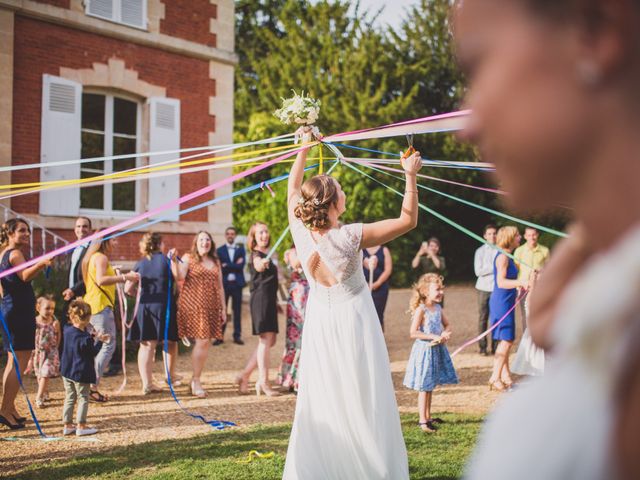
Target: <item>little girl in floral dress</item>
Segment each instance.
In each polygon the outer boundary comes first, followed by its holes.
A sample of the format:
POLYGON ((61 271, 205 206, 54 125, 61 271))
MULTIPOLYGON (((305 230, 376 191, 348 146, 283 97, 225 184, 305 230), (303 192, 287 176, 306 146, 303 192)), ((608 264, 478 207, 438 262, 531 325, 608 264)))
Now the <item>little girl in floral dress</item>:
POLYGON ((60 340, 60 323, 55 317, 55 302, 52 295, 46 295, 37 298, 36 308, 38 315, 36 319, 35 349, 32 353, 30 364, 38 380, 38 392, 36 398, 36 405, 42 409, 46 406, 45 402, 49 400, 48 387, 49 378, 54 378, 60 376, 60 364, 58 347, 60 340))

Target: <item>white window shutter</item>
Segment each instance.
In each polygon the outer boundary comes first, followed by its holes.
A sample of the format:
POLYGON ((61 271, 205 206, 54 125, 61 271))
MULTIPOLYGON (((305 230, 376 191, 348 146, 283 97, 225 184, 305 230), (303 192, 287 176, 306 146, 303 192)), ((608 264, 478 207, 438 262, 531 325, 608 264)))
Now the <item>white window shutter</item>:
POLYGON ((121 21, 126 24, 142 28, 146 28, 146 0, 121 0, 121 21))
POLYGON ((88 14, 111 20, 115 20, 114 1, 116 0, 89 0, 86 4, 86 11, 88 14))
MULTIPOLYGON (((50 75, 44 74, 43 79, 42 113, 41 132, 41 163, 45 164, 65 160, 75 160, 81 158, 81 127, 82 85, 76 82, 50 75)), ((69 188, 41 191, 39 195, 40 199, 40 213, 44 215, 73 216, 78 215, 80 198, 78 186, 69 188)), ((56 167, 49 167, 43 166, 40 170, 41 181, 73 180, 80 177, 80 163, 56 167)))
MULTIPOLYGON (((156 152, 180 149, 180 101, 176 99, 157 97, 149 98, 150 125, 149 144, 149 152, 156 152)), ((148 206, 149 210, 153 209, 170 201, 180 197, 180 175, 175 174, 149 179, 148 197, 148 206)), ((180 158, 178 153, 149 156, 149 164, 153 165, 170 160, 180 158)), ((179 219, 178 207, 165 211, 155 217, 174 221, 179 219)))

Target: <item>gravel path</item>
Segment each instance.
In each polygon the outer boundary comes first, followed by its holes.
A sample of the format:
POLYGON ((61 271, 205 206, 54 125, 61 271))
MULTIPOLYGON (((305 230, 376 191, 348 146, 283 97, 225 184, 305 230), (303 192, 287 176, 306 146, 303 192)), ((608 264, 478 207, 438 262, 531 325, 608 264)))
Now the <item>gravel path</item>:
MULTIPOLYGON (((87 441, 79 441, 75 437, 61 441, 41 441, 31 420, 24 430, 14 433, 4 427, 0 432, 1 445, 0 452, 1 476, 10 476, 31 463, 61 459, 120 446, 167 439, 189 437, 210 432, 211 428, 181 413, 168 391, 143 397, 136 364, 131 362, 127 367, 129 374, 128 384, 123 394, 105 404, 90 403, 89 422, 101 431, 87 441)), ((290 393, 276 398, 237 395, 233 382, 235 374, 243 365, 257 343, 254 337, 247 333, 244 346, 238 346, 228 341, 222 345, 211 349, 203 384, 209 395, 205 400, 190 397, 187 385, 176 388, 176 392, 185 407, 210 418, 223 419, 235 422, 242 428, 257 424, 292 422, 296 397, 290 393)), ((489 392, 486 385, 491 365, 491 358, 478 355, 476 346, 471 346, 453 360, 461 381, 459 385, 443 388, 434 395, 434 410, 478 414, 486 413, 498 397, 497 393, 489 392)), ((412 343, 408 336, 409 316, 406 312, 411 291, 407 290, 393 290, 387 307, 385 335, 390 355, 393 378, 399 406, 401 412, 416 412, 417 394, 402 387, 405 363, 408 358, 412 343)), ((446 290, 446 311, 454 332, 450 346, 451 350, 476 334, 476 303, 475 290, 470 286, 453 286, 446 290)), ((64 394, 61 379, 54 379, 51 383, 52 400, 47 408, 35 410, 45 432, 52 436, 61 434, 61 419, 64 394)), ((277 367, 285 343, 281 334, 272 355, 272 365, 277 367)), ((122 380, 122 376, 104 379, 103 391, 115 391, 122 380)), ((181 355, 178 372, 189 378, 190 360, 189 355, 181 355)), ((29 377, 26 381, 31 401, 35 401, 36 381, 29 377)), ((243 314, 243 332, 251 332, 249 314, 243 314)), ((28 414, 25 399, 19 396, 18 409, 23 414, 28 414)), ((161 379, 162 365, 158 360, 155 370, 157 380, 161 379)), ((285 318, 280 318, 282 332, 285 318)))

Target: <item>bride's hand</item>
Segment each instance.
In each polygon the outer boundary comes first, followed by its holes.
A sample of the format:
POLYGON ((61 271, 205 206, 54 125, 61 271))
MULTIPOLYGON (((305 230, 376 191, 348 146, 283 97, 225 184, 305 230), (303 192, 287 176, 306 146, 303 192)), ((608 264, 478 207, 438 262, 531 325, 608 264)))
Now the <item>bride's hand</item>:
POLYGON ((305 125, 298 128, 295 133, 301 140, 303 145, 307 144, 312 142, 313 140, 312 128, 306 125, 305 125))
POLYGON ((416 151, 410 156, 406 158, 401 158, 401 164, 404 170, 406 175, 415 175, 419 171, 422 166, 422 160, 420 156, 420 152, 416 151))

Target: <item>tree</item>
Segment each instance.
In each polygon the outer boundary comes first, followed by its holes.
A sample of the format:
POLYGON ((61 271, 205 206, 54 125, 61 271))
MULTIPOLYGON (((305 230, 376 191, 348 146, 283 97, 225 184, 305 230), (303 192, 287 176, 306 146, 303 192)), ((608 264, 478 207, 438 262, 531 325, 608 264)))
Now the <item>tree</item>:
MULTIPOLYGON (((237 49, 240 61, 236 76, 236 141, 256 140, 291 132, 292 128, 282 125, 271 114, 293 90, 303 90, 322 101, 319 125, 325 135, 458 110, 464 91, 464 80, 455 63, 449 20, 450 0, 422 0, 408 11, 398 31, 374 27, 375 12, 362 11, 357 1, 249 0, 237 1, 237 49)), ((397 286, 408 286, 416 277, 409 263, 421 241, 432 235, 440 236, 452 278, 470 278, 472 274, 472 256, 479 243, 421 210, 419 228, 389 244, 396 265, 392 282, 397 286)), ((401 198, 344 166, 340 166, 334 171, 347 195, 348 208, 343 221, 371 221, 399 214, 401 198)), ((234 199, 234 216, 237 226, 245 232, 256 219, 266 222, 276 237, 286 228, 286 184, 274 185, 275 200, 264 191, 234 199)), ((457 142, 452 134, 417 135, 415 145, 426 158, 445 160, 475 160, 479 157, 472 147, 457 142)), ((420 193, 421 202, 473 231, 481 232, 483 225, 495 220, 488 214, 432 193, 420 193)), ((425 174, 469 184, 494 187, 494 180, 486 173, 474 169, 422 169, 425 174)), ((493 194, 421 180, 426 185, 476 203, 499 209, 500 204, 493 194)), ((404 137, 383 140, 355 142, 355 146, 395 153, 408 147, 404 137)), ((285 173, 289 165, 283 163, 234 184, 236 190, 285 173)), ((385 175, 372 174, 380 180, 401 190, 402 183, 385 175)), ((366 157, 374 154, 339 147, 346 156, 366 157)), ((547 220, 562 227, 563 220, 551 215, 547 220)), ((319 156, 316 147, 309 157, 319 156)))

